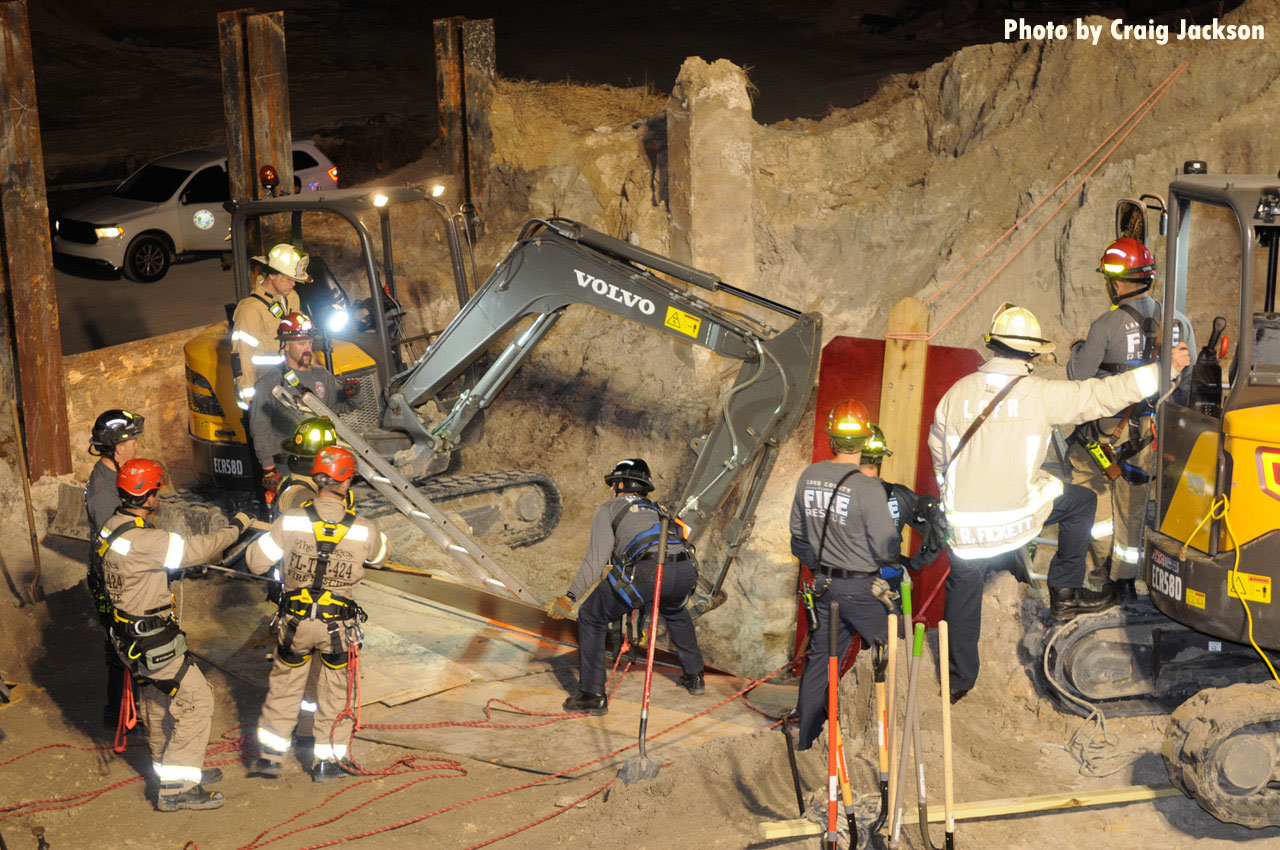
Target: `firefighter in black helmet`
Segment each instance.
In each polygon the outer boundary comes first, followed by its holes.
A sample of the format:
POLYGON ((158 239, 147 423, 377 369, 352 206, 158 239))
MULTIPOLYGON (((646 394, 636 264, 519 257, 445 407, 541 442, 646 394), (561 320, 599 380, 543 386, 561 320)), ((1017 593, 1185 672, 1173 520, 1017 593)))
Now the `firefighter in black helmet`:
MULTIPOLYGON (((646 497, 654 489, 649 468, 644 459, 634 458, 619 461, 603 479, 614 495, 595 511, 586 553, 568 593, 552 602, 547 613, 556 619, 570 615, 574 602, 599 582, 579 609, 580 692, 564 701, 564 711, 602 715, 608 713, 605 691, 605 641, 609 623, 652 605, 662 516, 665 509, 646 497)), ((686 603, 697 582, 697 566, 684 524, 669 515, 666 556, 659 608, 684 672, 678 682, 693 695, 705 693, 703 660, 686 603)))
MULTIPOLYGON (((92 428, 89 453, 100 457, 91 472, 83 495, 92 535, 96 535, 103 525, 122 504, 116 486, 120 467, 137 456, 138 442, 144 431, 144 417, 122 409, 109 409, 99 415, 92 428)), ((116 728, 124 682, 124 669, 110 640, 111 620, 111 606, 104 582, 101 561, 91 552, 87 575, 87 581, 96 611, 106 633, 105 652, 108 673, 107 697, 102 719, 104 728, 116 728)))

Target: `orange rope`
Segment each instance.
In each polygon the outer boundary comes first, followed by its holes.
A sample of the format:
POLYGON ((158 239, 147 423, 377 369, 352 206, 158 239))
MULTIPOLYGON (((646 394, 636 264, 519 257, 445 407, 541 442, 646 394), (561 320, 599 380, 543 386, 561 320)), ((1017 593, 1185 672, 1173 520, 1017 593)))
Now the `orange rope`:
POLYGON ((887 333, 885 339, 932 341, 946 327, 1007 267, 1085 185, 1145 118, 1189 65, 1189 61, 1183 60, 1124 121, 1078 165, 1069 173, 1043 198, 963 269, 951 278, 924 302, 929 305, 959 278, 970 270, 1020 226, 1030 215, 1036 211, 1128 124, 1129 125, 1087 174, 1079 181, 1050 214, 1048 218, 1027 237, 1017 248, 949 317, 930 333, 887 333))

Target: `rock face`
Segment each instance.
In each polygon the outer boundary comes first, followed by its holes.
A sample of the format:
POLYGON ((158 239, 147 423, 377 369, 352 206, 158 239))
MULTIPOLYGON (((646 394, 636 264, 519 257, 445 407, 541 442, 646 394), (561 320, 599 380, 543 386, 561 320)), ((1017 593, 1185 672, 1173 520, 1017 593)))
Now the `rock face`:
MULTIPOLYGON (((1272 172, 1280 162, 1280 140, 1259 130, 1276 99, 1280 57, 1263 42, 1171 41, 1167 44, 1111 40, 1105 31, 1097 46, 1085 42, 1001 43, 968 47, 920 74, 889 78, 873 100, 823 119, 761 126, 748 119, 746 73, 727 61, 686 60, 666 108, 641 92, 593 89, 559 90, 551 108, 521 84, 500 83, 493 113, 495 156, 489 232, 510 234, 520 217, 564 215, 661 253, 690 260, 770 299, 825 315, 824 336, 882 337, 887 309, 905 295, 929 300, 938 344, 981 347, 980 336, 999 303, 1012 300, 1033 310, 1061 350, 1107 307, 1096 260, 1113 235, 1115 200, 1164 191, 1185 159, 1205 159, 1213 172, 1272 172), (607 102, 607 120, 588 117, 607 102)), ((670 499, 693 459, 681 444, 706 428, 734 365, 582 307, 568 314, 506 394, 516 405, 494 405, 490 428, 516 427, 521 403, 541 407, 542 391, 566 393, 569 402, 537 416, 543 423, 516 454, 488 444, 483 451, 547 468, 560 480, 569 508, 558 542, 564 580, 585 543, 585 522, 569 532, 603 496, 598 477, 617 457, 645 454, 656 468, 660 496, 670 499), (550 449, 538 438, 553 431, 550 449)), ((783 659, 793 622, 794 561, 788 551, 787 513, 794 477, 808 460, 812 419, 805 418, 783 451, 757 513, 755 528, 726 585, 729 601, 699 622, 714 659, 745 673, 770 669, 783 659)), ((1203 339, 1213 314, 1234 315, 1238 236, 1227 216, 1208 216, 1196 229, 1190 280, 1199 282, 1187 308, 1203 339)), ((1258 0, 1223 19, 1275 27, 1280 3, 1258 0)), ((715 295, 715 303, 741 309, 741 303, 715 295)), ((1061 364, 1046 363, 1041 370, 1061 375, 1061 364)), ((1163 238, 1153 248, 1163 266, 1163 238)))

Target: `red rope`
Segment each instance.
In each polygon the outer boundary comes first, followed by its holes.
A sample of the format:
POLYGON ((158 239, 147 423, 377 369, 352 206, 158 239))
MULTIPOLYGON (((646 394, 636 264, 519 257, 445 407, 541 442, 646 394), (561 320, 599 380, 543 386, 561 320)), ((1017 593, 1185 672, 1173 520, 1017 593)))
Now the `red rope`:
POLYGON ((508 832, 504 834, 470 846, 464 850, 477 850, 513 836, 560 815, 602 792, 618 781, 614 778, 574 801, 557 809, 549 814, 508 832))
POLYGON ((134 684, 132 675, 125 670, 118 717, 117 727, 112 749, 117 754, 123 754, 128 745, 127 738, 128 731, 136 727, 137 719, 134 684))

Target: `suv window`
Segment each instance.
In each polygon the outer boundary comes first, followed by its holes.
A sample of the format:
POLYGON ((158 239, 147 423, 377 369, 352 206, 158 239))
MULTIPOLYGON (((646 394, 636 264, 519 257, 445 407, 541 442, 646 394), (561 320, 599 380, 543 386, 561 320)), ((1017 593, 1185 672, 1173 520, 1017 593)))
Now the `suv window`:
POLYGON ((220 166, 215 165, 205 168, 192 178, 184 193, 184 204, 209 204, 220 203, 229 199, 229 180, 227 172, 220 166))
POLYGON ((294 172, 314 168, 318 166, 317 160, 308 153, 304 151, 295 149, 293 152, 293 168, 294 172))
POLYGON ((191 172, 183 169, 148 164, 136 172, 117 188, 111 195, 126 199, 154 203, 161 203, 171 198, 191 172))

